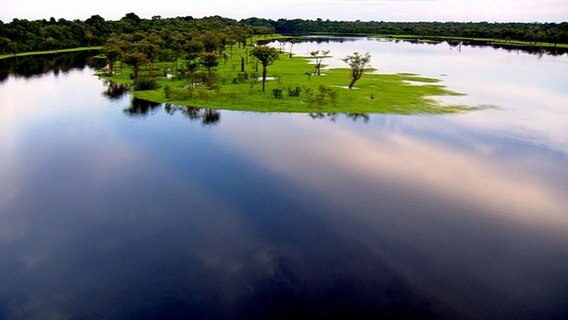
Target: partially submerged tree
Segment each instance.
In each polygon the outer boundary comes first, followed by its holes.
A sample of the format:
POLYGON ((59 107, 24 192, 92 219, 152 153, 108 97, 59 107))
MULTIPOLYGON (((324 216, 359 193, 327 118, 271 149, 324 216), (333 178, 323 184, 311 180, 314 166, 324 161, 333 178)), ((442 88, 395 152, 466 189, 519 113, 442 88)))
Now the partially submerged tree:
POLYGON ((363 74, 365 68, 369 66, 370 60, 371 58, 369 53, 365 53, 364 55, 360 55, 357 51, 352 55, 350 55, 341 60, 350 65, 352 70, 351 75, 351 81, 349 85, 349 89, 353 89, 352 88, 356 81, 360 79, 363 74))
POLYGON ((264 46, 255 46, 252 51, 252 55, 261 62, 263 68, 262 73, 262 91, 265 92, 265 85, 267 69, 267 66, 273 64, 275 60, 277 60, 279 56, 278 52, 275 48, 264 46))

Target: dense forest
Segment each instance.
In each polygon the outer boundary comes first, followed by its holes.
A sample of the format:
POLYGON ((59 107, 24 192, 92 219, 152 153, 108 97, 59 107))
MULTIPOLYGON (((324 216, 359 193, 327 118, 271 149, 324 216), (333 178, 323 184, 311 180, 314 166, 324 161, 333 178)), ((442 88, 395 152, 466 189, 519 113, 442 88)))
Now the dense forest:
POLYGON ((273 20, 256 18, 245 19, 240 21, 216 16, 197 19, 190 16, 185 17, 167 18, 155 16, 150 19, 142 19, 132 12, 117 21, 106 20, 97 14, 85 20, 48 19, 31 21, 23 19, 15 19, 9 23, 0 22, 0 54, 9 54, 21 52, 59 49, 102 45, 113 35, 141 33, 148 34, 159 34, 163 39, 167 39, 176 32, 182 34, 189 32, 201 34, 206 31, 216 31, 231 32, 225 38, 232 41, 244 36, 256 34, 266 34, 275 32, 285 34, 311 34, 315 33, 346 34, 416 35, 510 39, 535 42, 568 43, 568 23, 490 23, 418 22, 414 23, 345 21, 286 19, 273 20))
POLYGON ((186 17, 166 18, 155 16, 150 19, 142 19, 133 13, 129 13, 117 21, 109 21, 98 15, 92 16, 84 21, 76 20, 55 19, 30 21, 23 19, 15 19, 11 22, 6 24, 0 21, 0 54, 81 47, 98 46, 102 45, 113 35, 119 35, 140 33, 147 34, 158 34, 167 39, 169 35, 177 32, 182 33, 190 32, 198 34, 211 30, 240 30, 242 34, 261 34, 274 33, 274 28, 265 26, 250 26, 232 19, 215 16, 196 19, 190 16, 186 17))
POLYGON ((354 21, 307 20, 297 19, 292 20, 280 19, 276 21, 256 18, 250 18, 240 21, 249 25, 258 27, 263 26, 273 28, 279 33, 286 34, 312 34, 317 33, 367 35, 406 35, 459 37, 516 40, 534 42, 568 43, 568 22, 556 23, 518 23, 458 22, 382 22, 372 21, 368 22, 354 21))

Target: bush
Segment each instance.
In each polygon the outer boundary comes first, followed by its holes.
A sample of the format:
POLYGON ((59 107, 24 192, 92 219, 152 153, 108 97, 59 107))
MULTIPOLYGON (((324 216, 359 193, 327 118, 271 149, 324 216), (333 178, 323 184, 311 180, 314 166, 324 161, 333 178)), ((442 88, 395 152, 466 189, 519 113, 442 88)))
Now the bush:
POLYGON ((325 104, 326 97, 327 97, 330 92, 332 92, 334 91, 330 88, 326 86, 322 85, 320 85, 318 89, 318 94, 316 95, 316 99, 317 103, 321 105, 325 104))
POLYGON ((164 89, 164 94, 166 98, 166 99, 170 99, 172 95, 172 88, 170 86, 166 85, 164 89))
POLYGON ((329 100, 333 106, 336 106, 338 99, 338 92, 329 87, 324 85, 320 85, 316 94, 311 88, 307 87, 303 87, 303 96, 306 100, 309 105, 316 103, 320 105, 326 104, 329 100))
POLYGON ((237 75, 238 82, 239 81, 241 83, 246 83, 249 79, 249 77, 247 73, 246 72, 242 72, 237 75))
POLYGON ((198 98, 203 99, 208 99, 209 97, 209 92, 205 88, 201 87, 196 90, 196 95, 197 93, 198 98))
POLYGON ((336 106, 338 98, 338 92, 333 90, 328 93, 328 95, 329 97, 333 106, 336 106))
POLYGON ((160 88, 160 86, 156 81, 155 79, 147 78, 139 78, 134 80, 134 84, 133 89, 135 91, 152 90, 160 88))
POLYGON ((283 97, 283 90, 279 88, 274 88, 273 90, 272 88, 272 93, 275 98, 280 99, 283 97))
POLYGON ((193 98, 193 89, 189 88, 190 89, 182 88, 178 88, 167 86, 164 89, 164 94, 165 92, 166 99, 176 101, 185 101, 189 100, 193 98))
POLYGON ((289 87, 287 88, 288 96, 293 97, 299 97, 301 93, 302 90, 301 87, 296 86, 295 88, 291 88, 289 87))

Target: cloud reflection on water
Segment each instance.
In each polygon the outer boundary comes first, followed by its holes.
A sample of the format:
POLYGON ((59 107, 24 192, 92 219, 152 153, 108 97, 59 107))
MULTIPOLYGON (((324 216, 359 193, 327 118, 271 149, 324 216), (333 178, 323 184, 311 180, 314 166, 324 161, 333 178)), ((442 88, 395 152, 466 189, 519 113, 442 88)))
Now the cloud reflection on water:
POLYGON ((555 186, 528 171, 521 171, 497 160, 465 152, 461 150, 407 135, 383 130, 373 139, 339 126, 326 125, 308 120, 296 119, 293 129, 267 124, 272 130, 263 129, 264 124, 260 124, 253 129, 224 127, 232 131, 230 145, 242 148, 247 155, 261 166, 284 175, 301 185, 310 187, 319 192, 338 195, 334 189, 336 173, 353 175, 383 184, 391 184, 446 199, 460 202, 467 206, 478 207, 480 212, 491 214, 495 217, 505 217, 517 222, 536 223, 563 229, 568 227, 568 217, 564 210, 568 205, 568 200, 559 186, 555 186), (263 134, 257 135, 260 130, 263 134))

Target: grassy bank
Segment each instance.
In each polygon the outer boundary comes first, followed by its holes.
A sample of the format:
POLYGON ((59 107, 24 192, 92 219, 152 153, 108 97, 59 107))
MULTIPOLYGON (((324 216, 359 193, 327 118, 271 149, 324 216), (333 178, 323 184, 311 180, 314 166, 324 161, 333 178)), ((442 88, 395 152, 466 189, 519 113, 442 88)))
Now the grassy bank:
MULTIPOLYGON (((167 79, 164 74, 173 74, 172 63, 155 63, 153 71, 141 70, 140 77, 154 77, 160 86, 159 90, 133 91, 135 97, 151 101, 196 107, 263 112, 300 112, 305 113, 324 112, 420 114, 433 114, 463 112, 474 108, 463 106, 443 106, 434 98, 446 95, 460 95, 441 85, 438 79, 426 78, 410 74, 374 74, 369 71, 357 82, 354 89, 350 90, 345 87, 349 84, 351 70, 346 68, 336 69, 323 69, 321 76, 314 75, 308 76, 315 68, 308 58, 295 56, 291 60, 286 52, 273 65, 268 67, 268 76, 271 80, 267 81, 265 93, 261 91, 262 84, 257 77, 261 72, 261 66, 256 72, 256 64, 251 57, 246 65, 246 72, 248 79, 240 72, 241 56, 245 56, 244 50, 235 48, 232 53, 227 51, 228 59, 220 63, 213 73, 216 80, 214 85, 199 84, 194 89, 190 87, 187 75, 181 79, 167 79)), ((132 72, 128 67, 121 67, 114 76, 98 75, 111 81, 121 83, 133 83, 129 76, 132 72)), ((201 74, 208 75, 207 71, 202 69, 201 74)))
POLYGON ((95 47, 83 47, 75 48, 63 49, 46 51, 24 52, 15 54, 0 55, 0 59, 4 59, 7 58, 25 56, 36 55, 40 55, 53 54, 70 52, 85 51, 90 51, 88 50, 97 51, 99 50, 103 47, 97 46, 93 46, 95 47))

